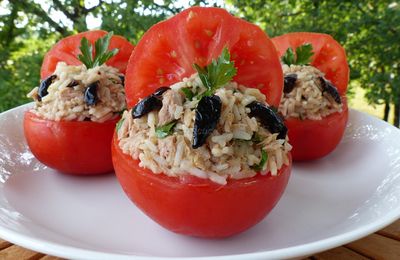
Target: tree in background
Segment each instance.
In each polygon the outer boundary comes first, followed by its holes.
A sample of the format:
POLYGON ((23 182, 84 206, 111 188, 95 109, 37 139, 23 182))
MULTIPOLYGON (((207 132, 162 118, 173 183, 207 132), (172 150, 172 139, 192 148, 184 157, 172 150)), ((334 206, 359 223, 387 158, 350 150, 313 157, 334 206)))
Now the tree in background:
POLYGON ((358 69, 359 73, 357 78, 360 83, 367 91, 366 97, 371 104, 385 104, 385 109, 383 119, 387 121, 390 108, 390 104, 394 104, 395 111, 394 124, 399 127, 400 101, 400 49, 399 45, 400 41, 400 5, 398 2, 386 1, 371 1, 371 3, 364 5, 357 5, 357 16, 354 22, 354 32, 348 40, 347 45, 352 51, 352 57, 351 62, 352 66, 358 69))
MULTIPOLYGON (((400 1, 378 0, 353 1, 325 0, 295 0, 275 1, 253 0, 227 0, 226 6, 234 13, 261 26, 271 37, 293 31, 311 31, 328 33, 345 46, 351 69, 351 85, 358 85, 366 89, 366 98, 372 104, 385 104, 385 113, 382 117, 387 121, 391 103, 395 108, 395 125, 399 127, 400 101, 400 50, 399 46, 400 16, 400 1)), ((28 101, 25 95, 31 88, 39 83, 39 71, 43 55, 58 39, 74 33, 88 29, 87 20, 97 18, 101 20, 101 29, 112 31, 136 42, 151 25, 181 11, 184 7, 179 7, 172 0, 156 1, 143 0, 139 1, 101 0, 90 6, 85 5, 85 0, 4 1, 0 1, 0 5, 8 11, 4 14, 0 14, 0 111, 10 108, 28 101), (63 20, 56 20, 57 16, 64 16, 63 20)), ((191 5, 209 5, 215 1, 189 0, 191 5)))

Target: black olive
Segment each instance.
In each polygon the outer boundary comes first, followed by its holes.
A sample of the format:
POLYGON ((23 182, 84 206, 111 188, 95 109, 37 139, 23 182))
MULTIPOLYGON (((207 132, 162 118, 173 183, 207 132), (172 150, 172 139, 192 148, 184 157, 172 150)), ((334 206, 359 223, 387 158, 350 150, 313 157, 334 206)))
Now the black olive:
POLYGON ((120 81, 121 79, 121 83, 124 87, 125 81, 125 76, 123 75, 119 75, 120 81))
POLYGON ((134 106, 131 113, 133 118, 139 118, 154 110, 158 110, 161 109, 162 105, 162 97, 163 93, 170 89, 169 87, 160 87, 152 94, 146 97, 134 106))
POLYGON ((70 82, 67 86, 69 88, 71 88, 75 86, 79 85, 79 82, 74 80, 70 82))
POLYGON ((205 143, 207 138, 212 132, 216 127, 220 117, 222 104, 221 100, 218 96, 214 95, 212 96, 206 96, 202 97, 197 106, 195 113, 195 119, 193 133, 193 139, 192 148, 196 149, 200 147, 205 143))
POLYGON ((38 100, 40 101, 44 96, 48 95, 48 88, 53 82, 57 77, 56 75, 52 75, 41 81, 38 91, 38 100))
POLYGON ((139 103, 134 106, 131 113, 133 118, 139 118, 154 110, 158 110, 161 109, 162 105, 162 101, 156 97, 152 95, 149 96, 141 100, 139 103))
POLYGON ((297 74, 289 74, 284 77, 284 93, 289 93, 294 89, 297 79, 297 74))
POLYGON ((322 77, 320 77, 320 83, 323 94, 325 92, 329 94, 335 101, 336 103, 340 104, 342 103, 340 95, 338 92, 336 87, 329 81, 322 77))
POLYGON ((87 87, 84 93, 84 99, 87 105, 92 106, 90 105, 95 105, 98 101, 97 90, 99 82, 97 81, 93 83, 92 83, 88 86, 87 87))
POLYGON ((162 95, 171 88, 164 86, 159 88, 152 94, 152 95, 158 98, 162 98, 162 95))
POLYGON ((287 128, 284 124, 282 118, 269 107, 259 102, 255 101, 246 106, 251 109, 249 115, 252 117, 256 117, 260 122, 262 126, 270 132, 273 133, 279 133, 278 135, 278 139, 285 139, 285 138, 287 134, 287 128))

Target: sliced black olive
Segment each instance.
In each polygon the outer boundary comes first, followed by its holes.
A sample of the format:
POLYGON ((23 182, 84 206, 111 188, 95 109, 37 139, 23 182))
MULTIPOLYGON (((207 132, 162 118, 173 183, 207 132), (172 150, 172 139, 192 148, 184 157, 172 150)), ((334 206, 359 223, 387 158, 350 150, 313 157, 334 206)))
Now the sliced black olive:
POLYGON ((154 96, 158 98, 162 98, 162 96, 166 91, 170 90, 170 88, 165 86, 158 88, 153 94, 154 96))
POLYGON ((69 88, 71 88, 75 86, 79 85, 79 82, 74 80, 70 82, 67 86, 69 88))
POLYGON ((221 100, 218 96, 215 95, 211 96, 206 96, 202 97, 197 106, 195 113, 195 119, 193 133, 193 139, 192 148, 196 149, 200 147, 205 143, 207 138, 216 127, 220 117, 222 104, 221 100))
POLYGON ((123 75, 119 75, 120 81, 121 79, 121 83, 124 87, 125 83, 125 76, 123 75))
POLYGON ((38 91, 38 100, 40 101, 44 96, 48 95, 48 88, 53 82, 57 77, 56 75, 52 75, 41 81, 38 91))
POLYGON ((156 97, 152 95, 149 96, 143 99, 137 104, 134 106, 131 113, 133 118, 139 118, 145 115, 154 110, 158 110, 161 109, 162 105, 162 101, 156 97))
POLYGON ((294 89, 297 79, 297 74, 289 74, 284 77, 284 93, 289 93, 294 89))
POLYGON ((170 89, 169 87, 160 87, 152 94, 143 99, 138 103, 134 106, 131 113, 133 118, 139 118, 154 110, 157 110, 161 109, 162 105, 162 96, 166 91, 170 89))
POLYGON ((287 134, 287 127, 285 126, 283 121, 281 117, 270 108, 260 102, 254 101, 248 105, 246 106, 251 109, 249 115, 252 117, 256 117, 260 122, 262 126, 270 132, 273 133, 279 133, 278 135, 278 139, 285 139, 285 138, 287 134))
POLYGON ((97 91, 99 82, 97 81, 93 83, 92 83, 88 86, 87 87, 84 94, 84 99, 87 105, 92 106, 90 105, 95 105, 98 101, 97 91))
POLYGON ((320 77, 320 83, 323 94, 325 92, 329 94, 335 101, 336 103, 340 104, 342 103, 340 95, 338 92, 336 87, 329 81, 322 77, 320 77))

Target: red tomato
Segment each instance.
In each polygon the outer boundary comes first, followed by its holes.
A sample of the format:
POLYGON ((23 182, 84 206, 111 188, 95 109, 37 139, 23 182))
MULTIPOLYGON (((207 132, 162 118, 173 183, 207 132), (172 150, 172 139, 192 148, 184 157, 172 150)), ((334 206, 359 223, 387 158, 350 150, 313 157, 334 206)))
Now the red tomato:
POLYGON ((343 47, 329 35, 320 33, 302 32, 295 32, 286 34, 273 38, 272 40, 281 58, 289 47, 295 50, 297 47, 306 43, 312 43, 314 54, 312 57, 311 65, 317 68, 324 73, 326 78, 332 82, 337 88, 341 95, 345 95, 347 89, 349 78, 349 69, 345 51, 343 47))
POLYGON ((115 126, 119 118, 100 123, 88 121, 55 121, 43 119, 28 111, 24 117, 24 129, 25 137, 32 152, 36 158, 44 164, 65 173, 74 174, 97 174, 111 172, 113 169, 110 146, 115 126))
POLYGON ((224 237, 239 233, 249 228, 259 222, 269 213, 279 200, 287 184, 290 175, 291 165, 282 167, 278 176, 267 175, 263 176, 259 174, 254 177, 238 180, 228 180, 227 185, 219 185, 211 181, 191 176, 187 178, 169 177, 163 174, 154 174, 149 170, 139 166, 139 161, 134 159, 129 155, 124 154, 118 145, 118 141, 115 134, 112 149, 112 156, 116 174, 124 190, 140 209, 162 226, 174 232, 189 235, 203 237, 224 237))
POLYGON ((227 46, 238 70, 234 81, 249 87, 259 88, 267 97, 267 102, 271 105, 278 107, 282 93, 283 79, 280 62, 275 49, 269 38, 258 26, 234 17, 224 10, 219 8, 210 8, 194 7, 186 10, 173 17, 150 28, 144 35, 132 55, 127 68, 126 79, 126 92, 128 107, 132 107, 142 98, 152 93, 156 88, 173 84, 194 73, 193 62, 203 66, 211 62, 211 60, 219 56, 223 48, 227 46))
MULTIPOLYGON (((86 121, 54 121, 40 118, 30 112, 26 112, 24 120, 24 132, 29 146, 32 152, 41 162, 50 167, 65 173, 76 174, 97 174, 109 172, 113 170, 110 147, 111 142, 114 129, 118 119, 114 119, 103 123, 90 122, 86 121)), ((45 78, 53 73, 58 62, 63 61, 70 65, 78 65, 82 63, 76 58, 80 52, 79 48, 82 37, 86 37, 92 44, 99 38, 104 36, 107 32, 99 30, 95 31, 88 31, 64 38, 57 43, 52 48, 45 56, 41 70, 41 77, 45 78)), ((130 55, 133 50, 134 46, 121 36, 113 36, 111 39, 109 49, 118 48, 119 50, 118 54, 106 62, 109 65, 118 68, 120 72, 124 73, 130 55)))
MULTIPOLYGON (((78 65, 82 64, 80 60, 77 57, 80 52, 79 48, 82 37, 86 37, 92 44, 99 38, 103 37, 108 32, 101 30, 95 30, 81 33, 64 38, 55 44, 45 56, 41 68, 41 78, 43 79, 51 75, 55 71, 57 63, 61 61, 65 62, 69 65, 78 65)), ((125 73, 126 68, 130 55, 135 47, 131 43, 121 36, 115 35, 110 40, 109 49, 119 48, 119 51, 116 55, 106 62, 107 65, 118 68, 121 73, 125 73)))
POLYGON ((348 110, 345 95, 347 88, 349 77, 349 69, 345 52, 342 46, 329 35, 317 33, 302 32, 290 33, 273 38, 272 40, 281 57, 290 46, 293 49, 306 43, 311 43, 313 47, 314 55, 313 54, 311 65, 317 68, 324 73, 326 78, 332 82, 337 88, 342 97, 343 105, 343 111, 340 113, 334 113, 320 120, 303 120, 292 118, 285 119, 285 123, 288 128, 289 141, 293 148, 292 152, 293 160, 297 161, 318 159, 328 154, 334 150, 339 143, 343 135, 348 118, 348 110))
MULTIPOLYGON (((178 82, 194 73, 193 64, 206 65, 219 55, 226 45, 229 49, 238 71, 234 80, 246 86, 258 88, 266 95, 269 104, 278 107, 283 87, 283 76, 279 58, 275 49, 268 37, 259 27, 232 16, 225 10, 217 8, 192 7, 173 17, 150 28, 136 47, 129 61, 126 76, 126 91, 128 107, 135 105, 137 101, 153 92, 156 88, 178 82)), ((188 175, 180 178, 168 176, 164 174, 154 174, 149 170, 139 166, 139 162, 128 155, 122 153, 115 136, 112 150, 113 161, 117 177, 128 196, 150 217, 164 227, 174 232, 201 237, 226 237, 243 231, 261 221, 275 205, 281 196, 287 184, 291 168, 291 164, 280 169, 279 176, 260 176, 239 180, 228 180, 228 185, 219 185, 213 182, 188 175)))
POLYGON ((329 115, 321 120, 302 120, 294 118, 285 119, 285 123, 289 130, 288 131, 289 141, 293 148, 291 152, 294 160, 300 161, 318 159, 328 154, 334 150, 341 140, 343 136, 348 118, 348 110, 347 103, 344 99, 343 106, 343 111, 340 113, 334 113, 329 115))

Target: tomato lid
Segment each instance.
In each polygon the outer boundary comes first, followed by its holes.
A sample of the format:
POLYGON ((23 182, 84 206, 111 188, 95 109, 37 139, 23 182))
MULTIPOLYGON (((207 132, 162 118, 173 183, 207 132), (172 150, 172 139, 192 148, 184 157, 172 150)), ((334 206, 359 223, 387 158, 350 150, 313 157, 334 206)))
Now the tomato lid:
POLYGON ((132 54, 127 67, 125 86, 128 107, 132 107, 142 98, 153 93, 156 88, 163 86, 169 86, 195 73, 193 66, 194 62, 203 67, 219 56, 225 46, 230 50, 232 60, 234 60, 237 73, 233 80, 248 87, 259 88, 262 93, 266 95, 268 104, 278 107, 282 93, 283 83, 283 75, 278 54, 267 34, 257 26, 241 19, 236 18, 223 9, 219 8, 193 7, 183 11, 171 18, 157 24, 152 27, 145 33, 132 54))
MULTIPOLYGON (((79 65, 83 63, 76 57, 81 53, 79 48, 81 40, 84 36, 88 39, 90 43, 94 44, 96 40, 107 34, 107 32, 102 30, 93 30, 66 37, 57 42, 44 57, 41 69, 41 78, 43 79, 51 75, 55 70, 58 62, 64 61, 69 65, 79 65)), ((118 68, 121 73, 125 73, 129 58, 134 48, 132 44, 122 36, 113 35, 110 41, 109 49, 117 48, 119 50, 117 54, 106 62, 107 65, 118 68)))
POLYGON ((340 94, 344 95, 347 89, 349 78, 349 68, 344 48, 331 36, 327 34, 306 32, 296 32, 292 33, 289 33, 273 38, 272 41, 279 53, 279 56, 282 57, 290 46, 293 50, 299 46, 304 44, 309 43, 313 46, 313 50, 314 54, 311 58, 311 65, 315 67, 324 73, 326 78, 332 82, 337 88, 340 94))

